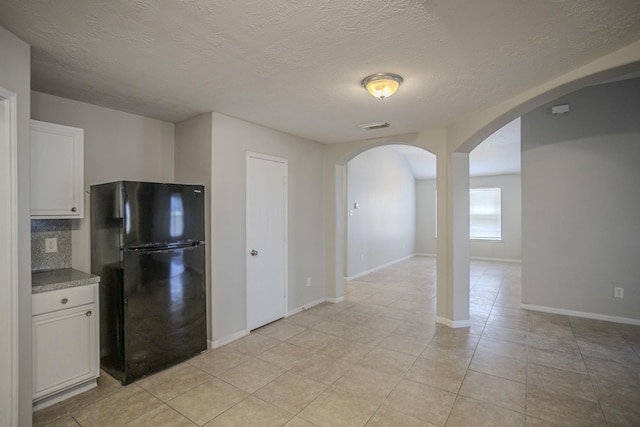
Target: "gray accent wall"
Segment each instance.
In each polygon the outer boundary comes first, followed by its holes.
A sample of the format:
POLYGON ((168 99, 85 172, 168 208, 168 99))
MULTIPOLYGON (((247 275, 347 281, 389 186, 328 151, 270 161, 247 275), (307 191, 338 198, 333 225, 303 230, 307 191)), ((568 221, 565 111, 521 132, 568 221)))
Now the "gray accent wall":
POLYGON ((406 158, 391 148, 382 146, 368 150, 353 158, 347 165, 346 225, 347 231, 347 267, 346 276, 350 277, 407 257, 415 254, 416 232, 416 202, 415 179, 406 158))
POLYGON ((609 317, 640 320, 640 78, 584 88, 522 116, 522 183, 523 213, 522 302, 526 304, 561 310, 569 310, 609 317), (570 104, 570 113, 552 116, 551 105, 570 104), (614 298, 615 287, 624 288, 624 299, 614 298))

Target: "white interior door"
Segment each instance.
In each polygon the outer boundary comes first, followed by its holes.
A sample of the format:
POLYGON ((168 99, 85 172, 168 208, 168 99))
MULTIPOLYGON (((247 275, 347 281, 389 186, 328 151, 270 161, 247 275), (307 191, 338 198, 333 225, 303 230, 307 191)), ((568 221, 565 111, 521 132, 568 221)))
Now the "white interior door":
POLYGON ((286 316, 287 303, 287 160, 253 153, 247 153, 246 243, 247 295, 247 329, 252 330, 286 316))

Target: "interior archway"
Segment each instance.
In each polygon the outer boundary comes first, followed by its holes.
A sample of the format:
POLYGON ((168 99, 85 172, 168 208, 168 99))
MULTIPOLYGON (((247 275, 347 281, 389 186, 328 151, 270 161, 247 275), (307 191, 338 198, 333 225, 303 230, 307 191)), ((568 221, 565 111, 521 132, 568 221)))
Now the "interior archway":
POLYGON ((640 59, 625 64, 592 72, 570 79, 562 79, 555 85, 551 83, 547 84, 548 87, 537 93, 533 90, 526 92, 515 100, 508 101, 500 105, 487 110, 483 117, 479 120, 470 120, 462 122, 449 128, 448 142, 453 146, 455 152, 464 153, 469 153, 490 135, 505 125, 526 113, 538 107, 570 93, 574 92, 585 87, 628 74, 638 72, 640 68, 640 59))
POLYGON ((372 148, 388 145, 407 145, 423 149, 437 157, 439 149, 443 146, 444 135, 441 131, 433 133, 412 134, 397 136, 393 138, 383 138, 376 140, 361 141, 328 147, 325 174, 325 186, 329 197, 326 197, 328 221, 331 225, 327 232, 326 251, 326 268, 327 276, 326 299, 331 302, 340 302, 344 300, 343 282, 344 276, 344 241, 345 237, 344 228, 345 196, 346 168, 347 163, 358 155, 372 148))
MULTIPOLYGON (((458 179, 465 178, 468 183, 468 162, 455 161, 457 153, 465 156, 488 136, 504 125, 527 112, 559 97, 595 83, 639 70, 640 62, 637 53, 624 50, 608 56, 514 97, 497 106, 484 110, 457 124, 446 128, 388 139, 350 143, 339 147, 330 147, 326 160, 325 180, 327 219, 326 261, 327 283, 326 292, 328 301, 338 302, 343 300, 343 287, 344 255, 343 251, 344 231, 342 217, 344 210, 345 165, 351 159, 366 149, 391 143, 401 143, 423 147, 437 156, 438 170, 438 189, 443 191, 442 201, 449 205, 454 197, 468 200, 468 184, 464 195, 460 194, 452 183, 457 170, 463 168, 467 169, 458 179)), ((438 240, 438 294, 442 290, 448 304, 454 304, 459 298, 456 294, 455 280, 467 281, 460 284, 467 289, 466 302, 468 307, 468 276, 469 266, 468 251, 455 251, 456 246, 468 246, 468 234, 459 232, 468 226, 468 216, 454 214, 450 205, 445 215, 441 211, 441 195, 438 199, 438 235, 446 237, 438 240), (467 274, 455 279, 453 272, 466 269, 467 274)), ((449 326, 467 326, 469 321, 457 323, 450 318, 449 326)))
POLYGON ((345 190, 346 199, 344 216, 345 238, 345 267, 344 276, 350 280, 354 279, 407 259, 419 254, 435 255, 435 196, 436 156, 421 148, 404 145, 393 144, 368 149, 356 156, 347 163, 345 190), (430 240, 425 237, 426 233, 430 235, 430 240), (427 191, 427 187, 432 188, 431 192, 427 191))
MULTIPOLYGON (((586 87, 596 85, 605 81, 611 81, 629 74, 637 76, 637 71, 640 67, 637 61, 632 64, 601 71, 561 85, 538 95, 522 103, 503 113, 476 130, 453 151, 453 155, 461 155, 465 156, 482 142, 486 136, 500 128, 503 124, 508 123, 515 118, 530 112, 544 105, 548 105, 563 97, 569 96, 586 87)), ((469 271, 469 256, 464 259, 458 259, 457 269, 469 271)), ((456 222, 455 216, 452 227, 459 229, 468 227, 468 223, 456 222)), ((460 192, 454 197, 461 198, 466 198, 468 207, 468 191, 460 192)), ((452 243, 459 246, 466 244, 460 238, 452 243)), ((450 148, 456 138, 447 138, 450 148)), ((456 131, 460 131, 462 126, 458 126, 456 131)))

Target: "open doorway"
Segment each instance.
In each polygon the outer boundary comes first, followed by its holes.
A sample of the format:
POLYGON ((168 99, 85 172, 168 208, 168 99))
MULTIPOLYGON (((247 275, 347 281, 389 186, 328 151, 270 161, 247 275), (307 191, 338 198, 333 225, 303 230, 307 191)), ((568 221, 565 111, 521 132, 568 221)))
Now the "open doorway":
POLYGON ((431 180, 435 192, 436 156, 420 148, 404 145, 388 145, 370 149, 353 158, 346 166, 345 205, 344 276, 350 280, 391 265, 419 254, 435 255, 435 196, 424 190, 423 181, 431 180), (423 218, 427 214, 431 220, 423 218), (424 205, 431 205, 430 210, 424 205))
POLYGON ((520 301, 521 221, 521 119, 517 118, 496 131, 475 148, 469 155, 469 216, 470 226, 469 313, 472 329, 496 335, 494 329, 499 328, 508 322, 495 322, 490 326, 485 327, 493 312, 493 320, 503 311, 518 306, 520 301))
POLYGON ((357 301, 368 307, 384 310, 384 314, 397 320, 427 322, 434 323, 436 310, 435 199, 436 156, 423 149, 406 145, 387 145, 370 149, 353 158, 346 166, 344 255, 345 297, 352 302, 357 301))
POLYGON ((470 221, 470 259, 512 262, 520 263, 521 257, 521 141, 520 118, 517 118, 496 131, 475 148, 469 155, 470 221))

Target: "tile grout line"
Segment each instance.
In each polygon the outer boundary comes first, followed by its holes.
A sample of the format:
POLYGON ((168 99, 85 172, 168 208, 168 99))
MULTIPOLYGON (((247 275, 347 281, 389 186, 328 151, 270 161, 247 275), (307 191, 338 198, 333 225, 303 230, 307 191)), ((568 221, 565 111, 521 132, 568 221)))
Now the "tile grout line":
MULTIPOLYGON (((460 395, 460 391, 469 371, 471 363, 472 362, 476 352, 479 344, 484 334, 487 323, 493 309, 497 296, 497 292, 495 296, 493 301, 491 310, 490 310, 486 320, 484 321, 484 325, 481 333, 478 340, 475 345, 474 350, 468 363, 464 375, 456 393, 453 403, 446 418, 445 423, 445 427, 448 422, 454 407, 460 395)), ((470 291, 476 285, 484 273, 484 271, 475 282, 474 285, 470 285, 470 291)))
MULTIPOLYGON (((403 379, 407 381, 412 381, 405 378, 406 375, 415 364, 426 349, 431 341, 434 339, 437 334, 437 331, 428 341, 425 346, 425 347, 421 352, 410 365, 397 380, 394 385, 380 401, 373 412, 368 418, 366 422, 362 425, 365 427, 378 412, 385 402, 397 387, 403 379)), ((366 354, 369 354, 379 347, 382 348, 384 347, 381 347, 383 340, 366 354)), ((387 337, 393 334, 393 330, 387 334, 387 337)), ((407 416, 413 417, 411 415, 402 413, 407 416)), ((365 355, 360 360, 364 359, 365 355)), ((394 331, 398 328, 396 327, 394 331)))
POLYGON ((587 373, 592 390, 597 401, 600 412, 607 426, 609 426, 609 422, 603 409, 602 404, 594 386, 592 376, 588 368, 586 361, 584 357, 583 350, 580 345, 576 336, 575 330, 570 318, 568 318, 569 327, 570 327, 573 339, 575 340, 579 352, 587 373))
MULTIPOLYGON (((445 359, 457 365, 460 362, 467 362, 454 369, 454 376, 461 378, 444 421, 452 423, 465 413, 462 408, 474 408, 470 401, 462 400, 462 397, 482 404, 488 408, 503 409, 524 415, 524 425, 526 426, 544 419, 564 419, 568 413, 551 401, 549 403, 550 407, 542 406, 541 412, 536 417, 530 417, 529 412, 535 410, 537 401, 529 401, 529 385, 536 385, 536 374, 538 367, 550 369, 549 375, 554 375, 552 370, 574 372, 582 375, 582 371, 576 372, 578 364, 581 362, 589 379, 588 383, 585 382, 578 391, 582 394, 568 394, 576 397, 569 400, 576 400, 574 408, 581 408, 580 402, 590 400, 589 393, 593 393, 599 409, 592 403, 593 412, 590 410, 581 415, 592 414, 595 418, 599 412, 606 425, 611 425, 617 415, 613 412, 608 415, 615 418, 607 419, 604 404, 611 405, 604 394, 602 400, 596 392, 596 385, 603 381, 612 380, 618 372, 614 370, 620 360, 620 367, 631 365, 630 369, 636 369, 631 363, 636 361, 637 351, 640 346, 633 347, 630 343, 635 342, 640 335, 636 335, 636 329, 624 329, 616 326, 615 329, 608 329, 607 325, 584 323, 580 319, 564 316, 562 318, 548 317, 545 315, 532 315, 532 312, 520 309, 517 313, 517 276, 507 278, 503 276, 496 291, 495 287, 500 270, 484 268, 483 273, 475 280, 477 299, 472 318, 477 320, 474 324, 481 331, 476 337, 477 339, 471 348, 468 335, 472 328, 459 328, 467 331, 466 340, 457 332, 450 335, 446 332, 456 328, 438 328, 424 323, 433 317, 432 310, 420 310, 415 305, 407 305, 403 301, 415 301, 425 305, 425 307, 432 307, 434 297, 431 291, 419 292, 413 284, 392 283, 392 287, 386 290, 382 286, 377 289, 385 294, 370 304, 354 302, 342 306, 342 310, 335 310, 334 307, 324 307, 319 319, 309 317, 306 321, 345 322, 357 320, 357 325, 377 331, 370 336, 366 330, 356 333, 350 338, 368 339, 373 345, 365 348, 354 348, 353 351, 349 350, 338 351, 344 337, 325 332, 323 329, 314 329, 314 325, 300 326, 303 330, 297 332, 314 331, 331 337, 332 349, 329 349, 327 344, 320 349, 308 350, 309 354, 324 356, 333 360, 345 362, 335 365, 339 369, 319 371, 318 368, 312 371, 324 378, 332 381, 329 383, 320 382, 322 388, 315 387, 305 395, 314 397, 307 402, 303 399, 293 401, 273 399, 284 406, 290 407, 298 412, 291 412, 278 404, 265 400, 271 396, 269 392, 263 392, 264 399, 256 395, 261 390, 288 374, 301 375, 292 371, 294 365, 285 362, 292 360, 297 363, 299 353, 297 350, 287 353, 288 347, 282 347, 282 350, 266 355, 266 352, 278 345, 286 344, 302 349, 307 349, 283 339, 286 335, 284 330, 275 329, 272 332, 279 338, 262 335, 278 343, 268 347, 269 343, 260 340, 248 340, 240 347, 249 352, 240 351, 243 357, 264 361, 283 370, 277 377, 271 379, 256 390, 247 394, 210 420, 207 420, 205 424, 220 416, 229 412, 229 410, 253 397, 266 404, 284 411, 279 415, 288 417, 288 422, 300 416, 300 420, 307 420, 299 415, 318 400, 330 387, 346 395, 358 397, 369 405, 360 407, 359 400, 354 400, 354 407, 360 408, 355 412, 348 407, 345 414, 358 415, 362 421, 367 413, 366 408, 372 411, 362 425, 373 424, 376 420, 391 420, 387 417, 401 416, 411 417, 406 419, 416 419, 426 423, 431 417, 426 405, 423 413, 421 408, 417 413, 417 408, 390 405, 386 403, 402 381, 414 382, 441 391, 452 393, 446 388, 451 383, 448 372, 441 379, 437 371, 442 370, 436 363, 427 371, 422 371, 422 364, 418 366, 419 360, 438 362, 440 359, 444 364, 445 359), (475 392, 461 394, 462 387, 466 381, 476 378, 469 375, 470 370, 497 379, 520 382, 511 378, 522 378, 522 359, 524 359, 524 412, 521 413, 512 398, 508 401, 496 400, 496 397, 489 396, 485 399, 483 394, 478 394, 476 399, 475 392), (372 388, 372 393, 361 394, 357 390, 366 390, 361 387, 366 386, 366 370, 348 378, 340 386, 337 384, 359 366, 367 369, 370 365, 378 368, 371 368, 381 373, 388 371, 391 368, 395 379, 391 381, 382 376, 381 387, 372 388), (502 362, 499 359, 495 368, 488 365, 488 373, 486 373, 480 357, 485 349, 492 360, 491 354, 502 355, 505 358, 515 357, 519 361, 512 366, 501 369, 502 362), (366 362, 365 365, 360 364, 373 352, 381 349, 390 352, 398 351, 406 356, 395 357, 395 353, 381 353, 371 360, 373 364, 366 362), (573 354, 573 348, 579 351, 575 354, 575 358, 555 359, 554 351, 573 354), (610 351, 609 353, 606 346, 615 345, 631 349, 630 353, 610 351), (595 377, 590 369, 586 369, 586 357, 595 362, 595 377), (483 298, 481 294, 484 287, 492 295, 490 308, 488 298, 483 298), (480 370, 476 371, 469 367, 477 356, 481 364, 475 367, 480 370), (405 341, 403 339, 388 340, 392 336, 402 336, 412 339, 405 341), (414 367, 421 367, 409 380, 409 373, 414 367), (386 313, 390 315, 380 319, 382 309, 392 309, 386 313), (398 299, 393 297, 405 293, 412 296, 398 299), (458 405, 459 409, 453 419, 453 410, 458 405), (460 367, 464 367, 463 375, 459 377, 460 367), (482 276, 486 274, 488 279, 482 283, 482 276), (364 382, 360 382, 360 377, 365 373, 364 382), (523 348, 514 346, 518 343, 524 344, 523 348), (483 340, 487 340, 480 349, 479 345, 483 340), (432 372, 437 378, 424 373, 432 372), (513 331, 527 331, 524 337, 522 333, 513 331), (516 367, 520 373, 514 377, 516 367), (383 406, 392 412, 382 411, 383 406), (327 353, 321 353, 322 349, 327 348, 327 353), (396 378, 399 366, 402 370, 396 378), (357 357, 349 358, 348 355, 356 355, 357 357), (332 375, 339 374, 334 380, 332 375), (441 334, 442 340, 437 339, 441 334), (268 362, 273 359, 276 363, 268 362), (610 375, 602 378, 601 375, 610 375), (460 357, 454 355, 460 353, 460 357), (503 402, 503 403, 492 403, 492 402, 503 402), (408 358, 409 355, 414 359, 408 358)), ((189 373, 181 385, 164 391, 156 389, 160 383, 153 384, 149 383, 150 391, 138 384, 137 387, 162 402, 163 406, 193 422, 188 416, 170 406, 169 403, 160 398, 150 390, 155 390, 167 396, 184 386, 189 386, 189 390, 182 391, 171 399, 178 398, 204 382, 215 378, 223 383, 240 390, 245 391, 217 376, 234 368, 234 366, 228 367, 227 361, 234 363, 237 359, 232 352, 225 355, 224 358, 205 359, 196 366, 190 364, 191 360, 183 362, 195 370, 189 373), (196 371, 207 375, 207 379, 191 386, 192 381, 199 379, 196 371), (204 369, 210 367, 214 371, 221 367, 223 370, 214 374, 204 369)), ((120 388, 111 389, 111 383, 106 382, 108 394, 102 396, 99 392, 95 401, 81 399, 77 403, 83 403, 74 412, 68 411, 54 419, 41 418, 50 423, 65 417, 69 421, 81 425, 74 414, 86 407, 98 403, 122 391, 120 388)), ((325 404, 334 400, 326 400, 309 414, 317 422, 324 419, 324 415, 331 417, 332 411, 338 407, 328 406, 325 404), (326 411, 322 417, 318 418, 317 410, 326 411)), ((261 380, 242 381, 239 384, 253 384, 250 389, 261 383, 261 380)), ((270 369, 258 378, 267 379, 273 374, 270 369)), ((357 289, 354 295, 357 298, 364 296, 363 289, 357 289)), ((149 411, 144 414, 138 414, 135 419, 126 422, 131 422, 147 415, 149 411)), ((477 383, 482 386, 492 384, 493 380, 487 378, 487 383, 477 383)), ((555 390, 555 383, 548 383, 552 390, 555 390)), ((622 388, 613 389, 617 393, 625 390, 622 388)), ((105 421, 105 419, 87 420, 90 423, 94 421, 105 421)), ((426 281, 430 284, 428 277, 416 282, 426 281)), ((234 416, 246 414, 234 411, 234 416)), ((315 342, 304 340, 315 347, 315 342)), ((60 409, 51 412, 52 415, 60 412, 60 409)), ((287 382, 295 381, 294 377, 290 377, 287 382)), ((229 349, 238 352, 239 350, 230 346, 229 349)), ((633 376, 637 372, 634 370, 629 371, 633 376)), ((321 336, 318 343, 325 341, 321 336)), ((580 382, 587 380, 582 376, 580 382)), ((540 389, 543 393, 547 387, 540 389)), ((375 292, 367 296, 374 296, 375 292)), ((541 385, 547 384, 546 380, 541 385)), ((446 408, 437 406, 443 410, 446 408)), ((331 329, 338 332, 338 329, 331 329)))

